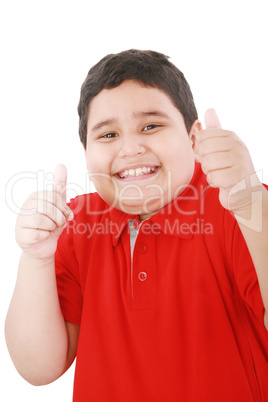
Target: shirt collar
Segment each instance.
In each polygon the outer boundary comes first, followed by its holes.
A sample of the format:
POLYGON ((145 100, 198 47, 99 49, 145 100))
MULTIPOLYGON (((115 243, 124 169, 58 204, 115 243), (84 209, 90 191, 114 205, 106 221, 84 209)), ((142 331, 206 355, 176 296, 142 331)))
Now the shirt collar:
POLYGON ((202 172, 200 164, 196 163, 193 176, 189 184, 181 194, 174 200, 148 219, 140 223, 138 215, 127 214, 114 208, 109 211, 110 219, 118 228, 117 234, 112 234, 114 247, 117 244, 120 237, 130 220, 134 220, 139 222, 141 227, 145 224, 147 227, 147 233, 149 233, 149 227, 151 227, 151 232, 156 233, 160 231, 165 234, 175 236, 186 239, 191 239, 196 229, 194 225, 201 224, 197 221, 203 204, 202 199, 206 190, 209 186, 207 182, 206 177, 202 172))

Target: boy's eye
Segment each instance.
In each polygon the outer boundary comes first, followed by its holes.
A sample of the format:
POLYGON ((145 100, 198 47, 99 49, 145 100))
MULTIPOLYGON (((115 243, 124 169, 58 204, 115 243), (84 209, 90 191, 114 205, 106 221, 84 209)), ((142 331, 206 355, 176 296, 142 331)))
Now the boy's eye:
POLYGON ((145 126, 143 130, 144 131, 148 131, 161 126, 154 124, 150 124, 146 126, 145 126))
POLYGON ((104 134, 104 135, 100 137, 103 138, 113 138, 117 136, 117 134, 115 133, 106 133, 108 134, 104 134))

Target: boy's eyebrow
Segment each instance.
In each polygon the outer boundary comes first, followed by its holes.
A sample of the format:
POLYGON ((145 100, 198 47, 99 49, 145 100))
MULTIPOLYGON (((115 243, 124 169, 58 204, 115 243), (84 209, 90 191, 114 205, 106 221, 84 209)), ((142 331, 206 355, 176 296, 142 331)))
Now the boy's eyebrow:
MULTIPOLYGON (((161 111, 157 111, 155 110, 153 111, 142 111, 134 112, 133 114, 134 118, 139 118, 155 116, 157 117, 168 118, 169 116, 165 113, 161 111)), ((109 118, 109 119, 102 121, 96 124, 91 130, 92 133, 104 127, 114 123, 118 120, 114 118, 109 118)))
POLYGON ((144 111, 134 112, 133 115, 136 118, 149 117, 153 116, 166 118, 170 117, 167 114, 161 111, 154 110, 152 111, 144 111))
POLYGON ((112 118, 105 120, 96 124, 91 130, 91 132, 93 132, 98 130, 103 127, 111 124, 115 122, 116 120, 115 118, 112 118))

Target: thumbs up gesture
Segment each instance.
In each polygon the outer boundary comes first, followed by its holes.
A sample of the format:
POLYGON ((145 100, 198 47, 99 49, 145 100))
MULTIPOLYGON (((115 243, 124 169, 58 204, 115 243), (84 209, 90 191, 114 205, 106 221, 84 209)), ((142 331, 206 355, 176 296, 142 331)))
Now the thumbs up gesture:
POLYGON ((16 240, 18 244, 27 255, 32 258, 39 261, 45 261, 54 258, 54 254, 57 246, 57 241, 59 237, 66 225, 67 221, 73 219, 73 213, 66 203, 66 193, 67 171, 65 165, 58 165, 55 170, 53 186, 52 191, 42 191, 31 194, 24 204, 17 219, 16 226, 16 240))
POLYGON ((205 114, 205 122, 206 128, 198 132, 195 136, 194 150, 196 154, 197 160, 201 163, 202 169, 207 176, 208 183, 212 186, 220 189, 219 195, 219 199, 224 208, 228 209, 239 215, 243 214, 244 210, 250 208, 251 202, 252 185, 257 186, 261 184, 257 178, 253 164, 248 150, 245 145, 234 132, 222 129, 216 113, 214 109, 209 109, 205 114))

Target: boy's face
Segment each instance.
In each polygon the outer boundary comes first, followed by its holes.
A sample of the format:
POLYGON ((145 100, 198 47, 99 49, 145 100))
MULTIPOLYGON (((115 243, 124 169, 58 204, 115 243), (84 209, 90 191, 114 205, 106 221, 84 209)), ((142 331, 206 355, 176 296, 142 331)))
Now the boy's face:
POLYGON ((187 132, 182 115, 164 92, 156 88, 144 86, 135 81, 127 80, 116 88, 103 90, 91 101, 87 129, 87 141, 86 158, 88 171, 98 193, 108 204, 127 213, 138 214, 142 220, 148 217, 166 205, 181 193, 191 180, 194 170, 195 158, 190 138, 192 134, 201 128, 198 120, 193 124, 190 135, 187 132))

